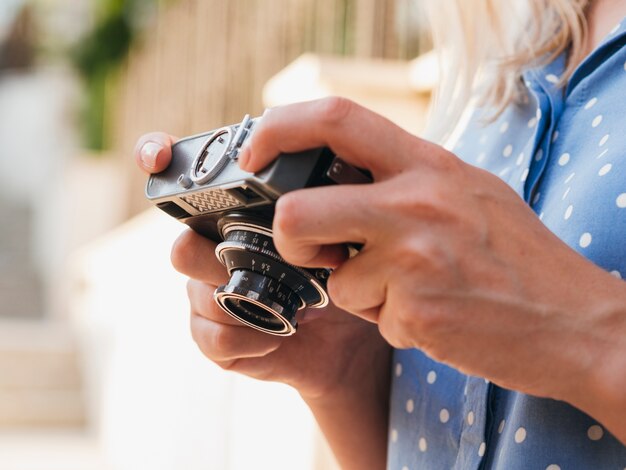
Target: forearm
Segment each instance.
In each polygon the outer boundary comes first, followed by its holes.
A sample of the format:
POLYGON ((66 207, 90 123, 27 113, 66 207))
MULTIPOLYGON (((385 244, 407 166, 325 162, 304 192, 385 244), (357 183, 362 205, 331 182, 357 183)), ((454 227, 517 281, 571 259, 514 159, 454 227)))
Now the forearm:
POLYGON ((313 413, 335 456, 343 470, 360 469, 384 469, 386 465, 390 375, 391 347, 378 350, 376 357, 360 361, 363 365, 357 374, 351 373, 348 381, 330 395, 310 399, 303 397, 313 413))

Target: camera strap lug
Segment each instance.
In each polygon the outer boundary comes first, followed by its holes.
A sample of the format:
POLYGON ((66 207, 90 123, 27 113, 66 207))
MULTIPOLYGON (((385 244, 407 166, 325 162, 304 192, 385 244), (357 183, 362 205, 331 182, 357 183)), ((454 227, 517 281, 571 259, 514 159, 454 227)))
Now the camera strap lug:
POLYGON ((364 184, 373 182, 372 178, 362 171, 351 165, 339 157, 337 155, 330 165, 326 173, 326 177, 337 184, 364 184))

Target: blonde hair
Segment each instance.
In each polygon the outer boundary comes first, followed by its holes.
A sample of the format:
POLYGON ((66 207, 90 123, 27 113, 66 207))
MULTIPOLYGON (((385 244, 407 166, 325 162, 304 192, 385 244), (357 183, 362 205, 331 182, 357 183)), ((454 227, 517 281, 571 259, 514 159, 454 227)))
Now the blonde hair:
POLYGON ((494 119, 510 104, 523 100, 526 93, 521 81, 522 71, 550 61, 569 47, 569 58, 567 67, 559 83, 565 84, 582 58, 587 34, 585 10, 590 0, 427 0, 425 4, 430 21, 434 46, 438 53, 442 79, 435 93, 428 136, 443 143, 458 124, 471 101, 492 110, 494 119))

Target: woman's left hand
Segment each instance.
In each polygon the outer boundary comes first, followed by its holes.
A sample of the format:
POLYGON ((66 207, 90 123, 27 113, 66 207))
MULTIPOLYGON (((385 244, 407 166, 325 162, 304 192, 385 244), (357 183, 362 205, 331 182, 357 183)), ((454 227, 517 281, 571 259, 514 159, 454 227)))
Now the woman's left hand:
POLYGON ((389 121, 345 99, 332 98, 271 109, 258 126, 241 156, 241 166, 248 171, 258 171, 279 154, 326 146, 353 165, 370 170, 376 180, 372 185, 320 187, 291 192, 278 200, 274 222, 275 245, 286 260, 299 266, 336 266, 327 286, 335 305, 377 323, 383 336, 397 348, 419 348, 431 356, 464 372, 488 378, 502 386, 527 393, 561 399, 586 410, 609 389, 626 390, 626 290, 625 285, 578 254, 550 232, 511 187, 493 175, 465 163, 441 147, 410 135, 389 121), (341 244, 348 242, 364 244, 358 255, 347 260, 341 244))

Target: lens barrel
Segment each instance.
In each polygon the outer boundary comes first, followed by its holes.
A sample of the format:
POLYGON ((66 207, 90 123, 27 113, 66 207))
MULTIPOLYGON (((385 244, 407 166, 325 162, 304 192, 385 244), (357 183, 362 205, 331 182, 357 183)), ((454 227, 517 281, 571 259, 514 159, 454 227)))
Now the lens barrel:
POLYGON ((215 293, 215 300, 229 315, 254 328, 273 335, 287 336, 295 333, 297 327, 296 314, 299 309, 307 307, 325 307, 329 302, 325 287, 328 270, 310 270, 289 264, 279 255, 274 246, 269 222, 262 221, 247 214, 232 213, 220 220, 219 228, 224 241, 217 246, 216 255, 227 269, 231 277, 228 284, 219 287, 215 293))
POLYGON ((300 298, 291 290, 277 281, 267 276, 247 270, 235 270, 231 275, 229 283, 218 288, 215 294, 216 301, 227 313, 251 327, 277 335, 291 335, 296 331, 297 325, 295 315, 301 304, 300 298))

